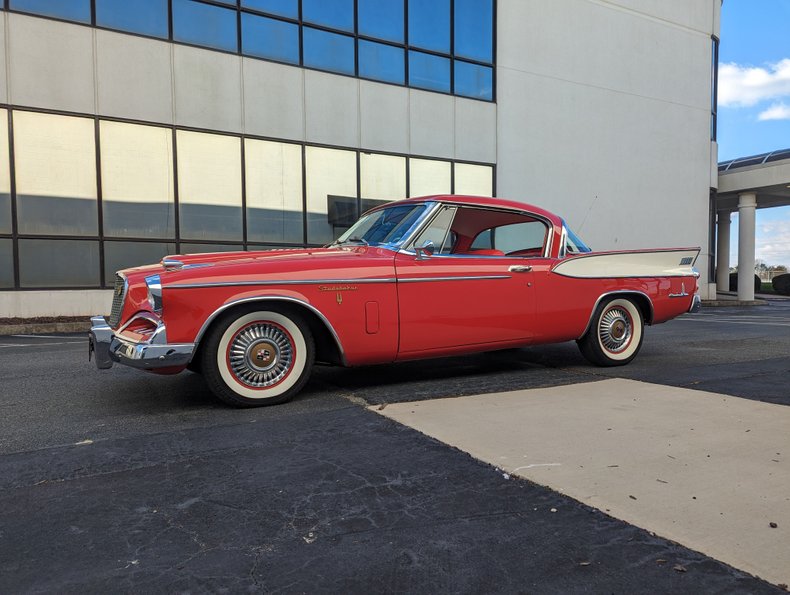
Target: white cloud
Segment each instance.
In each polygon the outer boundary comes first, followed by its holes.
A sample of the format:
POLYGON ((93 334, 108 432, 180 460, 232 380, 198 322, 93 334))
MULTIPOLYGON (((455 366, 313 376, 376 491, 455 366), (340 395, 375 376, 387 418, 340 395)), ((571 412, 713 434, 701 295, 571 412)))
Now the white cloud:
POLYGON ((762 67, 743 66, 735 63, 729 63, 721 64, 719 68, 718 91, 718 102, 720 107, 749 107, 766 100, 790 97, 790 58, 786 58, 777 63, 762 67))
POLYGON ((769 265, 783 265, 790 266, 790 221, 774 221, 764 223, 758 226, 756 246, 756 257, 762 260, 769 265))
POLYGON ((758 116, 758 121, 779 120, 790 120, 790 105, 783 103, 775 103, 767 109, 761 112, 758 116))

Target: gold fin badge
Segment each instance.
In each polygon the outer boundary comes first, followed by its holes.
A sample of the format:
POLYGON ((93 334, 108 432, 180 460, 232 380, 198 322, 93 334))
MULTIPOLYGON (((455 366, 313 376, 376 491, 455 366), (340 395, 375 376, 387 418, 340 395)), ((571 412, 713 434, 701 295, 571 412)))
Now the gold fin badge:
POLYGON ((341 305, 343 301, 342 294, 339 290, 336 295, 336 300, 339 306, 340 305, 341 305))

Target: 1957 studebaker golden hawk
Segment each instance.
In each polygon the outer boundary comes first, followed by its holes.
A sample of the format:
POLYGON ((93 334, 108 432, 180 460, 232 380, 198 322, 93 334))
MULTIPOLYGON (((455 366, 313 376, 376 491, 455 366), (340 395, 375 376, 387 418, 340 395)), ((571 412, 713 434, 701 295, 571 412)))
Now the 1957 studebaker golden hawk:
POLYGON ((165 257, 160 264, 128 269, 117 273, 111 317, 93 317, 89 341, 99 369, 110 368, 115 362, 158 373, 177 373, 186 368, 201 372, 212 391, 222 400, 239 407, 281 403, 293 397, 305 384, 315 361, 356 366, 576 340, 585 358, 600 366, 624 365, 641 349, 644 324, 657 324, 700 307, 694 263, 700 248, 607 252, 591 252, 560 217, 536 207, 506 200, 463 196, 432 196, 393 202, 367 212, 337 240, 327 247, 165 257))

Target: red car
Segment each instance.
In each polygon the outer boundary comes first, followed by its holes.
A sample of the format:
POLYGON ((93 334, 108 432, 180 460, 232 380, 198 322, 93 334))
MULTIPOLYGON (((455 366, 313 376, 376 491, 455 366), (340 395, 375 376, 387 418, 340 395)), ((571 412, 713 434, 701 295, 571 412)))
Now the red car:
POLYGON ((433 196, 393 202, 367 212, 336 241, 326 247, 165 257, 160 264, 128 269, 117 273, 111 317, 93 317, 89 341, 98 369, 110 368, 114 362, 168 375, 187 368, 201 372, 217 397, 238 407, 281 403, 293 397, 305 385, 315 360, 348 367, 576 340, 587 360, 601 366, 624 365, 641 349, 644 324, 657 324, 700 307, 694 263, 700 248, 607 252, 591 252, 560 217, 531 205, 499 199, 459 196, 433 196))

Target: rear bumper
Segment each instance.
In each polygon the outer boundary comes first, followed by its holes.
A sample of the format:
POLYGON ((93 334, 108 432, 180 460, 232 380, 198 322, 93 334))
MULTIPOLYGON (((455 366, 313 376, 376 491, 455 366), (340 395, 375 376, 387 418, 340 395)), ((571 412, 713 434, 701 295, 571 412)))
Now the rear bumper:
POLYGON ((696 293, 693 297, 691 304, 688 311, 690 313, 695 313, 699 311, 701 306, 701 297, 696 293))
POLYGON ((151 342, 138 342, 114 333, 103 316, 93 316, 91 320, 91 329, 89 333, 89 359, 95 354, 95 362, 98 369, 109 369, 116 363, 144 370, 154 370, 162 368, 172 368, 185 367, 191 360, 195 347, 193 343, 183 344, 169 344, 165 342, 164 324, 155 334, 151 342))

